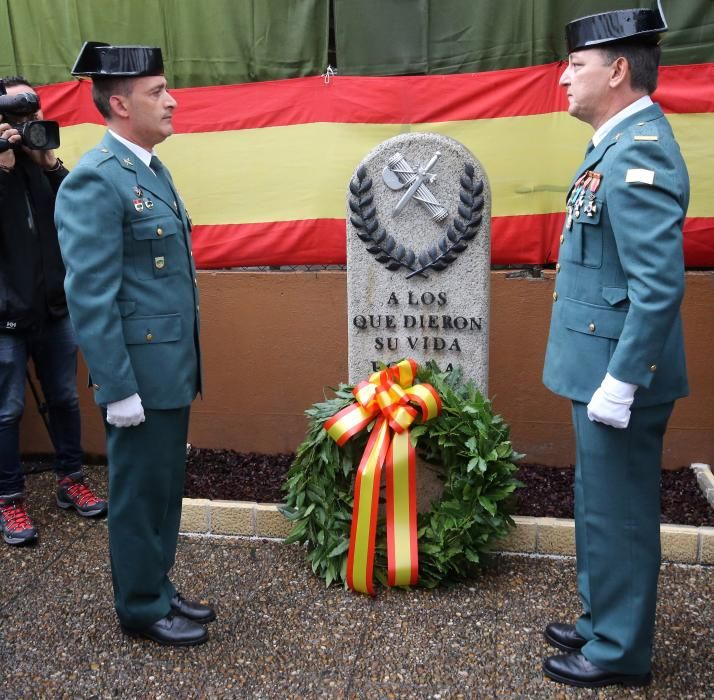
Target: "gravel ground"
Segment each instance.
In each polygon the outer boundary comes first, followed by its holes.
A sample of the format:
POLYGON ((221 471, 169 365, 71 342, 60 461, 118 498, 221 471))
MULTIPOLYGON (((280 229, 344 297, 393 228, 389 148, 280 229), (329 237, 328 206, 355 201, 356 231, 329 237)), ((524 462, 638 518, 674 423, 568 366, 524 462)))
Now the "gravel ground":
MULTIPOLYGON (((541 661, 554 651, 542 639, 542 628, 551 620, 573 621, 578 611, 573 558, 499 555, 481 575, 467 584, 431 590, 380 590, 376 598, 354 595, 334 586, 328 589, 313 575, 300 547, 250 539, 181 537, 172 578, 185 595, 215 602, 219 618, 209 626, 211 640, 200 648, 170 649, 122 636, 113 612, 105 521, 86 521, 53 505, 53 474, 41 473, 28 477, 29 506, 40 530, 40 542, 33 548, 0 547, 0 696, 5 700, 71 698, 323 698, 336 699, 485 698, 564 699, 587 698, 710 699, 714 676, 711 600, 714 596, 714 568, 666 564, 662 566, 652 684, 647 690, 610 688, 595 692, 572 689, 546 680, 541 673, 541 661)), ((106 494, 106 469, 88 467, 91 484, 106 494)))
MULTIPOLYGON (((255 501, 267 503, 283 501, 282 485, 293 458, 291 454, 269 455, 237 452, 229 450, 199 449, 192 446, 188 457, 185 496, 200 498, 255 501)), ((573 518, 573 468, 552 468, 529 464, 522 464, 517 477, 525 486, 517 491, 516 514, 543 517, 573 518)), ((665 470, 662 475, 662 522, 695 526, 714 526, 714 511, 705 498, 691 469, 665 470)))

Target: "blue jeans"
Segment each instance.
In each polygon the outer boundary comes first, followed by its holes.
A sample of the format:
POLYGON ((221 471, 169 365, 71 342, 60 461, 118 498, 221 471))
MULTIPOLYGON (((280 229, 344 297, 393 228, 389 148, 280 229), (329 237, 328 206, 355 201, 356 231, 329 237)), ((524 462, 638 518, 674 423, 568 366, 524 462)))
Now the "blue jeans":
POLYGON ((54 469, 59 477, 80 471, 83 457, 80 440, 81 431, 79 403, 76 385, 77 355, 77 343, 70 320, 67 316, 61 319, 52 320, 35 330, 15 333, 0 333, 0 496, 22 493, 24 489, 24 475, 21 467, 19 448, 19 426, 24 408, 26 371, 29 358, 33 359, 36 374, 47 404, 51 436, 55 451, 54 469))

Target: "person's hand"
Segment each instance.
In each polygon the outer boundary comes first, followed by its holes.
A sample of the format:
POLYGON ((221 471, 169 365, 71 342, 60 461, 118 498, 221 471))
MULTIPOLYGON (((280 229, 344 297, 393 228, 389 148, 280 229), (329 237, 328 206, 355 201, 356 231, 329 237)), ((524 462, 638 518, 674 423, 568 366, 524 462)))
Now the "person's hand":
POLYGON ((618 429, 623 429, 628 426, 631 412, 630 407, 633 403, 637 385, 619 381, 608 373, 599 387, 594 393, 587 407, 588 418, 592 421, 597 421, 618 429))
POLYGON ((134 394, 117 402, 112 402, 107 404, 107 423, 119 427, 126 427, 135 426, 145 421, 145 416, 141 400, 138 394, 134 394))
POLYGON ((41 168, 46 171, 52 170, 58 167, 58 159, 53 150, 40 150, 23 147, 23 149, 33 161, 41 168))
MULTIPOLYGON (((20 142, 21 138, 19 132, 9 124, 4 122, 0 124, 0 139, 8 140, 12 144, 20 142)), ((0 167, 2 170, 9 171, 15 168, 15 156, 14 152, 11 148, 0 153, 0 167)))

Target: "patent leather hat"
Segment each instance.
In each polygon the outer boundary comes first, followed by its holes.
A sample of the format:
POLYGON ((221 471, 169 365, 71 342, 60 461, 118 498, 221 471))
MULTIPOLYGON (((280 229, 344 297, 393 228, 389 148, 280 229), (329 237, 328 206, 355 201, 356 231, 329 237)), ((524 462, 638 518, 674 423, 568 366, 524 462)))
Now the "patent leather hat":
POLYGON ((658 9, 633 9, 612 11, 591 15, 571 21, 565 27, 567 49, 568 53, 623 40, 636 40, 655 45, 659 42, 659 35, 667 31, 668 27, 658 1, 658 9))
POLYGON ((99 77, 135 77, 157 75, 164 75, 164 69, 161 49, 157 47, 137 46, 128 45, 114 46, 101 42, 88 41, 84 43, 71 71, 72 75, 78 76, 99 77))

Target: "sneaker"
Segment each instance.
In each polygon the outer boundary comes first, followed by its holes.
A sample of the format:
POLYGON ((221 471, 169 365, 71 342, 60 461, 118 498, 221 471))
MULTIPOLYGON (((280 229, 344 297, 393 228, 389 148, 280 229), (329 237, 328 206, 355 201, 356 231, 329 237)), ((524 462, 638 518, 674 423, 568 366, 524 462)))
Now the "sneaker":
POLYGON ((38 533, 31 520, 25 508, 24 499, 20 493, 0 498, 0 531, 6 544, 19 545, 33 543, 38 539, 38 533))
POLYGON ((73 508, 81 517, 92 517, 104 515, 107 511, 107 501, 98 497, 87 484, 86 479, 81 472, 76 472, 57 480, 56 502, 58 506, 64 509, 73 508))

